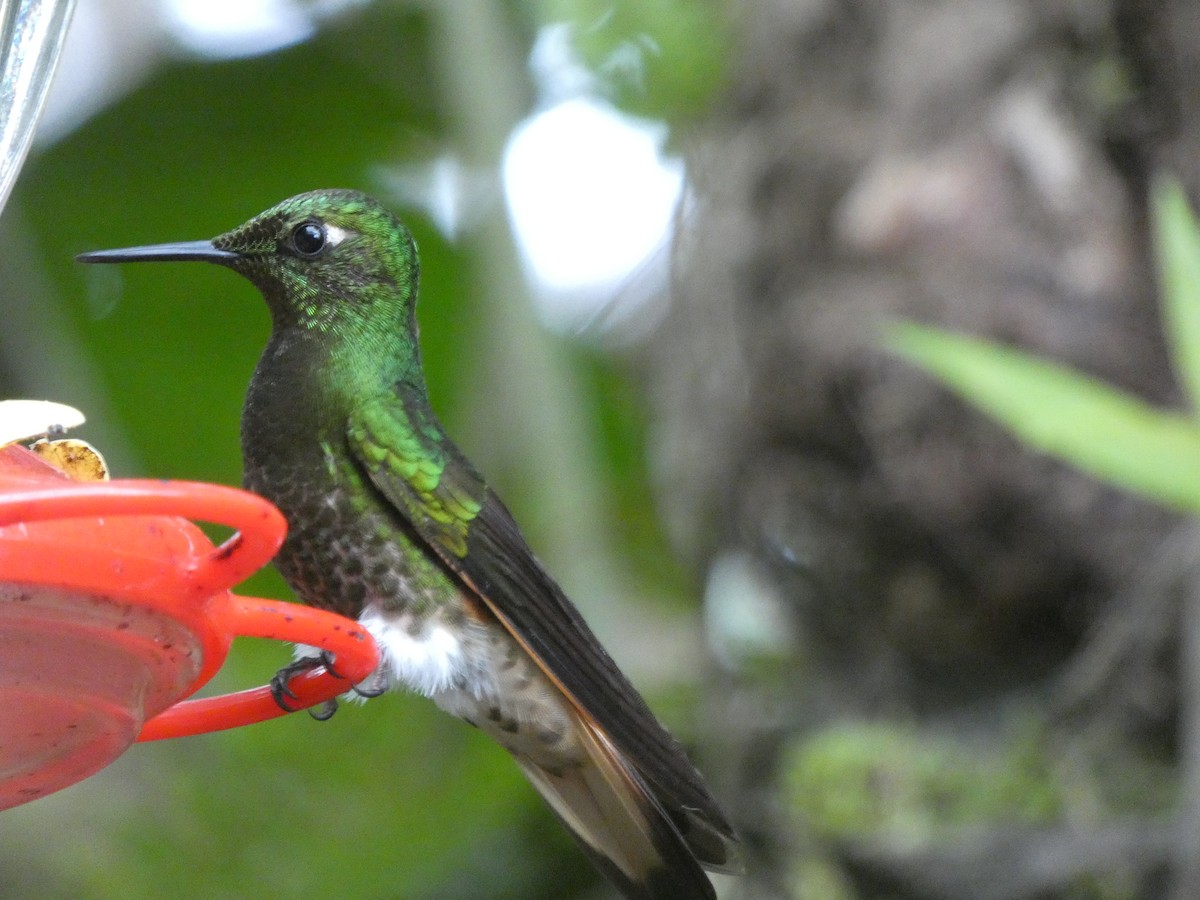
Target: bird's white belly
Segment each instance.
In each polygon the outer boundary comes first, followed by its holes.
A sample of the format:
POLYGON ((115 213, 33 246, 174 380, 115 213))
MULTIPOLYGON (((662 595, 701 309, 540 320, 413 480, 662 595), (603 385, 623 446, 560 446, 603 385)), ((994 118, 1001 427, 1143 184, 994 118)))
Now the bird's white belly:
MULTIPOLYGON (((427 696, 442 710, 483 730, 512 753, 557 764, 578 759, 582 753, 575 731, 575 715, 569 703, 516 641, 499 626, 458 617, 453 628, 435 614, 417 619, 407 612, 384 610, 369 604, 357 620, 372 634, 382 658, 375 672, 357 686, 363 694, 347 693, 346 699, 361 699, 387 689, 405 688, 427 696)), ((297 656, 313 656, 316 650, 297 647, 297 656)))
POLYGON ((375 639, 381 655, 380 665, 363 686, 367 690, 402 688, 414 691, 437 701, 444 695, 464 694, 480 701, 498 696, 498 688, 489 659, 489 643, 484 626, 475 622, 457 623, 453 628, 436 615, 418 618, 407 612, 382 610, 369 604, 357 620, 375 639))

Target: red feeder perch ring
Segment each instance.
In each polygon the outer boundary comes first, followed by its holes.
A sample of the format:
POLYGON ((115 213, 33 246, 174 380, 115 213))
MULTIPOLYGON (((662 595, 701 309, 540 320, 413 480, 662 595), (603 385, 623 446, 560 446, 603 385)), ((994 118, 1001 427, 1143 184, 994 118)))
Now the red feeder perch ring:
POLYGON ((297 604, 232 595, 230 588, 270 561, 287 532, 283 517, 268 501, 243 491, 211 484, 149 480, 73 482, 21 446, 0 447, 0 810, 72 785, 113 761, 133 743, 236 727, 284 714, 265 686, 230 695, 179 702, 206 683, 223 664, 235 635, 271 638, 321 647, 336 656, 339 679, 320 668, 292 680, 296 708, 322 703, 367 677, 378 664, 378 651, 370 636, 352 620, 297 604), (237 528, 235 535, 216 548, 188 518, 237 528))

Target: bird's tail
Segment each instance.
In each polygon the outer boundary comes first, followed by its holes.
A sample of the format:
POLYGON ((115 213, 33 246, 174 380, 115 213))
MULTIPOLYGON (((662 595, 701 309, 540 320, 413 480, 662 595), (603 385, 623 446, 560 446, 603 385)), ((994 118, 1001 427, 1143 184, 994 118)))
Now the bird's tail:
POLYGON ((716 894, 696 858, 665 811, 644 782, 600 730, 577 715, 575 721, 586 756, 582 762, 558 769, 545 768, 519 755, 515 757, 520 767, 593 862, 631 900, 714 900, 716 894))

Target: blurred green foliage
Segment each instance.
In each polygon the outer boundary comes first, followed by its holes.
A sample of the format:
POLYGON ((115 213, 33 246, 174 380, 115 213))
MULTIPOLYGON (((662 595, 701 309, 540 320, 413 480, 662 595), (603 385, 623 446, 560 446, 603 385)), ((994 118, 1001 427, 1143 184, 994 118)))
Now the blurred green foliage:
MULTIPOLYGON (((80 434, 107 451, 115 474, 240 483, 238 419, 243 392, 269 328, 267 313, 253 287, 216 266, 85 267, 70 262, 82 250, 213 236, 291 194, 319 187, 356 187, 378 194, 401 212, 417 238, 422 262, 421 320, 424 361, 435 406, 453 434, 487 396, 477 365, 487 335, 473 325, 489 298, 473 277, 472 242, 452 243, 420 212, 399 207, 381 167, 426 161, 451 147, 455 133, 439 74, 435 12, 418 5, 377 2, 330 21, 313 40, 263 57, 226 61, 177 60, 164 64, 124 99, 29 161, 0 225, 9 240, 0 299, 9 347, 20 344, 43 365, 28 366, 28 357, 0 359, 0 386, 6 395, 39 395, 80 406, 92 420, 80 434)), ((599 880, 501 750, 419 698, 388 695, 319 725, 303 714, 233 732, 135 747, 116 765, 68 791, 7 813, 0 835, 0 894, 6 897, 174 897, 291 896, 438 898, 566 898, 593 887, 599 880)), ((598 437, 594 474, 612 505, 604 520, 621 523, 614 539, 634 583, 679 598, 684 581, 663 559, 666 549, 648 498, 641 403, 618 364, 594 348, 565 347, 583 405, 598 437)), ((693 72, 678 85, 675 72, 715 70, 712 40, 692 51, 676 37, 655 34, 664 51, 647 71, 639 111, 669 116, 675 103, 693 108, 715 80, 693 72)), ((261 683, 288 658, 285 647, 244 640, 213 685, 221 691, 261 683)), ((656 27, 677 30, 697 14, 683 1, 652 4, 656 27)), ((277 574, 265 571, 241 592, 288 597, 277 574)), ((499 488, 519 515, 526 499, 517 482, 499 488)), ((606 34, 647 26, 639 16, 608 23, 606 34)), ((528 22, 513 14, 514 39, 529 50, 528 22)))
MULTIPOLYGON (((836 862, 839 848, 874 847, 917 855, 970 845, 970 841, 1061 828, 1064 821, 1082 828, 1169 806, 1178 786, 1169 767, 1106 753, 1095 759, 1063 750, 1040 713, 1031 708, 1026 713, 1015 707, 1000 730, 974 732, 961 722, 931 728, 914 723, 846 720, 834 722, 790 748, 783 762, 784 789, 797 829, 813 838, 789 862, 788 880, 797 896, 849 900, 862 896, 836 862), (1114 794, 1111 787, 1123 784, 1130 789, 1114 794), (1129 771, 1141 773, 1131 784, 1129 771)), ((1058 897, 1130 899, 1140 894, 1120 877, 1083 875, 1058 897)))
MULTIPOLYGON (((894 328, 888 339, 892 349, 928 370, 961 395, 998 419, 1033 447, 1063 459, 1101 478, 1191 513, 1200 512, 1200 417, 1195 409, 1187 413, 1156 409, 1143 401, 1089 377, 1013 349, 907 322, 894 328)), ((1154 197, 1154 216, 1166 328, 1177 372, 1194 405, 1200 398, 1200 233, 1179 184, 1165 179, 1157 185, 1154 197)))
POLYGON ((808 826, 823 838, 850 838, 867 834, 883 835, 896 844, 915 847, 949 834, 966 825, 996 822, 1053 823, 1064 805, 1064 790, 1037 740, 1015 740, 1007 747, 988 750, 967 745, 958 736, 929 734, 899 725, 848 722, 821 731, 794 750, 787 770, 789 798, 808 826))
MULTIPOLYGON (((1160 409, 1100 381, 1016 349, 922 325, 904 322, 892 328, 885 339, 892 350, 936 376, 949 388, 999 421, 1033 448, 1052 455, 1110 483, 1192 514, 1200 510, 1200 230, 1179 184, 1165 177, 1156 183, 1152 197, 1153 224, 1165 329, 1178 379, 1192 407, 1185 411, 1160 409)), ((1124 758, 1111 748, 1089 759, 1087 753, 1057 757, 1047 737, 992 743, 984 755, 954 735, 944 743, 884 726, 846 727, 825 732, 797 750, 792 760, 791 787, 796 806, 807 813, 807 824, 825 837, 848 838, 879 831, 916 846, 956 825, 1100 821, 1134 813, 1152 815, 1176 802, 1179 775, 1161 760, 1124 758)), ((1072 886, 1069 897, 1133 897, 1135 884, 1084 875, 1072 886)))
POLYGON ((571 25, 575 45, 588 67, 595 73, 621 107, 635 113, 678 123, 699 118, 709 107, 725 77, 730 56, 729 7, 713 0, 642 0, 638 2, 613 3, 609 0, 539 0, 537 6, 543 21, 564 21, 571 25))

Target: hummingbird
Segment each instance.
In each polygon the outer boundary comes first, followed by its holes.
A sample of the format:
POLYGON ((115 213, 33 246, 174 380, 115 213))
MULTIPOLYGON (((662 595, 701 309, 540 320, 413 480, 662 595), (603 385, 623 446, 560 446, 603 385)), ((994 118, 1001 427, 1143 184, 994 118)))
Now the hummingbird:
MULTIPOLYGON (((330 189, 293 196, 214 239, 84 253, 81 262, 204 261, 232 269, 258 287, 271 314, 272 330, 247 390, 240 425, 246 488, 271 500, 285 515, 290 529, 275 563, 300 601, 354 618, 374 636, 381 653, 380 667, 355 689, 364 697, 399 688, 422 693, 444 711, 480 729, 506 750, 593 863, 630 900, 712 900, 716 894, 703 870, 740 872, 739 846, 734 830, 680 745, 660 723, 528 545, 509 511, 447 434, 432 410, 422 368, 415 316, 420 263, 412 233, 383 204, 361 192, 330 189)), ((275 678, 276 698, 285 709, 289 677, 333 662, 310 648, 298 648, 298 658, 275 678)))

